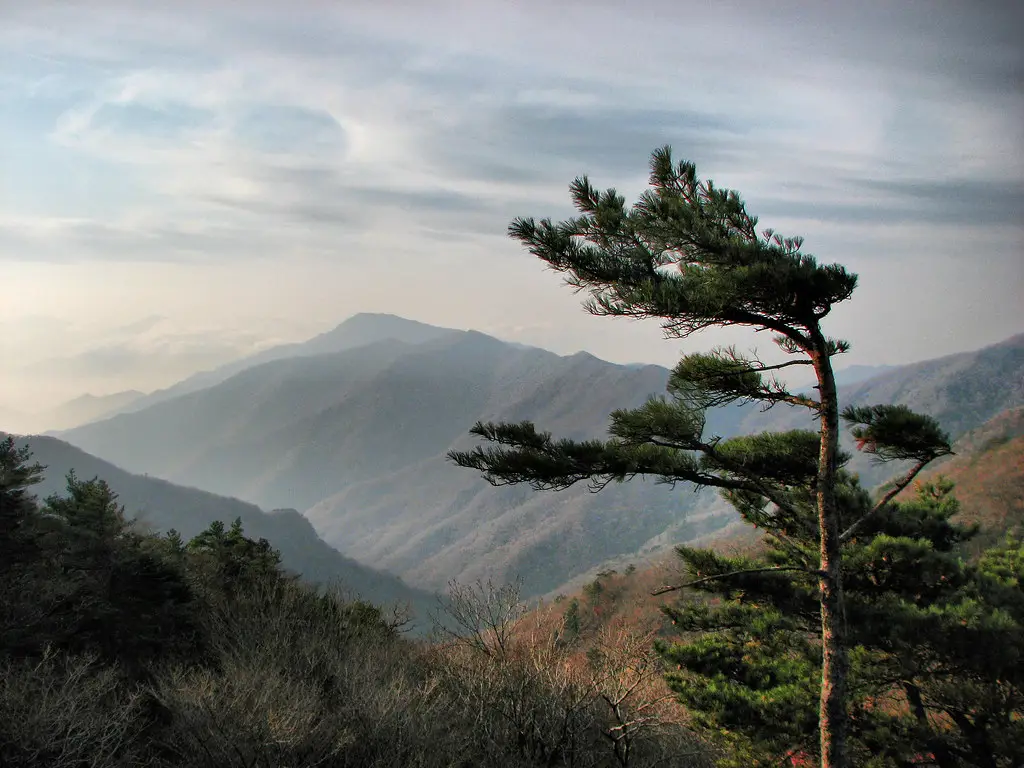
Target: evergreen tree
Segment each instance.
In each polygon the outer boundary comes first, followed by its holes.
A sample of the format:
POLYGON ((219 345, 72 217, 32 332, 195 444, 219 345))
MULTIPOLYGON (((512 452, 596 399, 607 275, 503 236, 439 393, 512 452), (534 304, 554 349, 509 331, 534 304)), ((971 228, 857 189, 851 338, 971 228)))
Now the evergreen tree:
POLYGON ((5 576, 18 565, 30 559, 32 539, 26 530, 37 510, 37 504, 29 489, 41 481, 44 467, 37 463, 30 463, 31 453, 27 446, 21 449, 17 448, 13 437, 9 436, 0 441, 0 576, 5 576))
MULTIPOLYGON (((236 518, 228 529, 221 520, 212 522, 208 528, 194 537, 187 546, 187 551, 192 555, 195 565, 207 571, 207 576, 215 581, 217 588, 227 593, 237 592, 261 577, 276 580, 284 575, 279 569, 281 560, 279 552, 264 538, 253 540, 245 536, 240 518, 236 518)), ((171 538, 172 547, 176 541, 171 538)))
POLYGON ((845 410, 861 448, 882 460, 909 460, 912 466, 893 488, 857 518, 843 517, 837 497, 840 410, 831 358, 849 350, 849 342, 827 337, 821 324, 835 305, 851 297, 857 278, 839 264, 822 264, 802 250, 802 239, 761 230, 737 193, 699 179, 693 163, 674 163, 667 147, 652 154, 650 188, 629 208, 613 188, 601 193, 583 176, 570 186, 580 216, 555 224, 551 220, 515 219, 509 233, 554 270, 565 274, 570 285, 591 294, 585 308, 597 315, 660 319, 668 337, 683 338, 710 327, 743 326, 770 333, 779 349, 792 359, 772 365, 728 347, 685 356, 671 373, 667 398, 654 398, 638 409, 612 413, 608 441, 556 440, 527 422, 516 424, 477 423, 471 432, 495 445, 449 455, 458 465, 478 469, 494 484, 527 482, 540 489, 561 489, 587 479, 597 488, 638 475, 652 475, 668 483, 686 482, 720 489, 750 520, 767 529, 794 551, 797 568, 816 583, 822 659, 818 724, 822 767, 847 768, 848 660, 842 577, 842 546, 931 460, 949 452, 948 440, 932 420, 893 405, 845 410), (783 404, 809 410, 818 420, 818 430, 725 439, 705 433, 705 410, 737 402, 755 402, 767 407, 783 404), (790 392, 775 374, 794 365, 812 368, 817 379, 816 396, 790 392), (812 504, 815 511, 813 548, 794 539, 790 528, 799 523, 798 502, 812 504))
MULTIPOLYGON (((947 483, 919 487, 915 500, 892 505, 886 514, 873 517, 844 548, 843 570, 852 665, 850 751, 855 765, 891 768, 915 766, 1010 768, 1024 762, 1024 602, 1021 545, 1013 542, 988 553, 978 567, 961 560, 963 547, 978 531, 952 521, 959 509, 947 483)), ((781 756, 797 762, 817 754, 814 669, 820 664, 820 650, 815 640, 820 620, 814 587, 796 571, 782 570, 796 562, 794 554, 777 538, 768 536, 765 553, 758 557, 727 557, 705 550, 680 546, 679 551, 703 600, 692 600, 666 610, 683 639, 659 648, 674 669, 668 681, 701 724, 732 747, 730 766, 777 765, 781 756), (743 572, 730 580, 716 575, 743 572)), ((862 503, 866 497, 851 478, 840 473, 843 505, 862 503)), ((801 510, 809 533, 814 511, 809 505, 801 510)))
POLYGON ((13 436, 0 440, 0 656, 18 653, 24 644, 29 625, 38 620, 39 612, 38 600, 29 598, 35 581, 30 572, 39 559, 39 550, 35 528, 38 517, 38 507, 29 490, 42 479, 43 467, 37 463, 31 463, 31 454, 28 447, 17 449, 13 436))
POLYGON ((57 568, 47 588, 54 605, 49 626, 50 642, 71 652, 87 651, 98 653, 103 660, 120 663, 128 672, 139 673, 151 660, 197 656, 201 642, 195 614, 195 599, 181 564, 175 563, 156 547, 150 537, 137 533, 108 483, 97 478, 82 482, 72 471, 68 476, 65 495, 47 497, 42 511, 48 525, 41 535, 50 561, 57 568))

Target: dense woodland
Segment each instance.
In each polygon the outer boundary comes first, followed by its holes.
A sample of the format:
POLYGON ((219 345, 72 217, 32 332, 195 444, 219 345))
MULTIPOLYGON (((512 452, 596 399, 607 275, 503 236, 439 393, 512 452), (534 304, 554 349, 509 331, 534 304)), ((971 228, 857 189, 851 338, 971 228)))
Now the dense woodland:
MULTIPOLYGON (((517 218, 509 232, 591 298, 586 307, 595 314, 658 318, 670 337, 733 324, 771 332, 785 363, 768 363, 730 347, 685 356, 667 378, 667 394, 611 413, 607 440, 555 437, 527 422, 478 422, 471 432, 485 444, 447 453, 453 464, 476 470, 494 485, 529 484, 537 491, 586 486, 596 491, 644 476, 716 491, 755 534, 737 549, 679 546, 675 578, 654 588, 637 569, 603 572, 580 593, 527 609, 518 584, 451 582, 429 637, 411 635, 408 615, 289 571, 271 540, 249 537, 240 515, 185 534, 139 525, 104 479, 67 475, 64 491, 39 498, 33 494, 45 471, 13 436, 0 442, 0 762, 5 766, 651 766, 822 766, 826 768, 1016 768, 1024 763, 1024 561, 1018 498, 975 512, 961 508, 954 483, 934 473, 945 461, 967 488, 971 481, 946 430, 951 423, 895 403, 841 405, 831 358, 846 353, 850 343, 824 335, 822 320, 855 290, 857 276, 801 252, 802 240, 758 230, 737 194, 698 179, 691 163, 674 164, 666 147, 652 156, 651 189, 630 209, 614 190, 599 192, 581 178, 571 188, 580 217, 559 223, 517 218), (715 410, 746 403, 803 413, 802 429, 724 436, 708 425, 715 410), (862 479, 855 453, 896 474, 875 490, 862 479), (813 387, 792 391, 775 372, 801 364, 816 377, 813 387), (647 584, 637 611, 624 610, 623 594, 647 584)), ((990 431, 1020 418, 1009 411, 974 436, 977 457, 1016 457, 1016 433, 990 431)), ((1007 490, 1008 473, 985 481, 1000 487, 968 493, 972 505, 1007 490)), ((235 502, 258 525, 273 525, 260 510, 235 502)), ((990 398, 976 408, 975 424, 992 417, 990 398)))

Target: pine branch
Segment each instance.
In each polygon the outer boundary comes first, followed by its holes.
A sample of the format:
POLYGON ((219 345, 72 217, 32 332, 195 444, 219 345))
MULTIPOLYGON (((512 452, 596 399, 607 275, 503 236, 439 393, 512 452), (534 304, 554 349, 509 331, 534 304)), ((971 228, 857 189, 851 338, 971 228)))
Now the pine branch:
MULTIPOLYGON (((747 491, 761 496, 792 517, 799 517, 797 510, 769 486, 765 482, 763 478, 747 476, 747 483, 733 488, 726 486, 719 486, 731 490, 747 491)), ((724 458, 720 452, 715 451, 715 444, 706 444, 700 451, 712 457, 727 471, 744 476, 743 468, 724 458)), ((770 530, 770 532, 800 560, 806 561, 808 554, 801 546, 780 531, 770 530)))
POLYGON ((888 505, 900 492, 904 490, 925 467, 931 459, 923 459, 908 471, 903 477, 896 481, 886 494, 866 513, 847 528, 840 536, 840 543, 846 543, 861 525, 872 516, 888 505))
MULTIPOLYGON (((759 373, 768 371, 772 371, 798 365, 805 366, 814 364, 810 359, 803 359, 801 360, 795 360, 773 365, 762 365, 759 360, 750 361, 757 363, 757 367, 753 366, 748 370, 759 373)), ((747 370, 738 370, 736 371, 723 371, 720 376, 741 375, 748 372, 747 370)))
POLYGON ((762 398, 762 400, 769 402, 773 404, 780 402, 796 406, 801 406, 817 412, 821 407, 820 401, 799 395, 794 395, 787 392, 780 392, 762 398))
POLYGON ((777 572, 800 572, 820 578, 827 576, 823 571, 810 569, 798 566, 775 566, 751 569, 744 569, 705 577, 686 583, 674 586, 664 586, 652 592, 651 596, 656 596, 709 582, 741 575, 777 572))

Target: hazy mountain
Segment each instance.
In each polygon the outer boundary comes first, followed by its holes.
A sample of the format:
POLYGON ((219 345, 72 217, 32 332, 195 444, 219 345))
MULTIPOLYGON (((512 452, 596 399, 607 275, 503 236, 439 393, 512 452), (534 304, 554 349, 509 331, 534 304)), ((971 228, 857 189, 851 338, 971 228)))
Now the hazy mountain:
MULTIPOLYGON (((445 452, 473 444, 466 431, 477 420, 531 420, 555 434, 578 438, 603 436, 611 409, 634 406, 663 391, 669 371, 658 366, 616 366, 584 353, 563 357, 542 350, 509 344, 478 333, 437 329, 387 316, 362 315, 299 347, 322 354, 297 354, 256 365, 204 389, 65 433, 68 440, 129 469, 253 501, 265 507, 294 507, 304 511, 324 539, 347 555, 436 588, 450 578, 524 576, 528 593, 539 594, 609 558, 686 541, 736 519, 716 496, 636 481, 593 495, 584 486, 557 493, 536 494, 523 487, 493 489, 473 473, 449 465, 445 452)), ((987 349, 895 369, 842 389, 843 402, 903 402, 936 416, 956 435, 1010 406, 1024 404, 1022 336, 987 349)), ((779 407, 764 413, 753 407, 721 409, 708 417, 708 431, 727 436, 766 429, 814 426, 806 412, 779 407)), ((857 466, 869 484, 882 481, 899 468, 878 468, 859 458, 857 466)))
POLYGON ((308 520, 292 508, 268 513, 249 503, 170 483, 160 479, 132 474, 52 437, 32 436, 16 440, 19 446, 27 444, 33 452, 33 459, 47 467, 43 482, 32 489, 41 498, 64 491, 66 474, 73 469, 81 480, 99 476, 114 489, 129 516, 136 517, 147 526, 161 532, 175 527, 186 539, 194 536, 216 519, 228 524, 241 517, 246 535, 255 538, 264 537, 280 550, 284 566, 312 581, 324 583, 339 583, 366 599, 380 603, 403 602, 410 603, 424 620, 428 610, 434 607, 435 599, 431 594, 407 586, 394 576, 371 569, 344 556, 321 540, 308 520))
POLYGON ((45 411, 26 413, 0 407, 0 430, 18 434, 45 432, 54 432, 73 428, 77 426, 105 418, 130 408, 132 404, 146 396, 142 391, 131 390, 103 396, 86 394, 45 411))
MULTIPOLYGON (((898 367, 853 385, 839 387, 842 406, 893 403, 905 404, 916 411, 934 416, 955 440, 1004 411, 1024 404, 1024 333, 981 349, 898 367)), ((801 409, 774 408, 764 414, 752 412, 741 420, 735 428, 742 432, 812 426, 811 416, 801 409)), ((899 465, 877 465, 866 456, 854 454, 853 468, 860 472, 866 484, 870 485, 884 481, 899 471, 899 465)), ((846 448, 852 452, 852 441, 844 434, 846 448)))
POLYGON ((351 317, 334 329, 301 343, 279 345, 208 371, 200 372, 168 388, 154 392, 136 402, 131 410, 140 410, 156 403, 213 386, 242 371, 267 362, 295 357, 334 353, 388 339, 410 343, 422 343, 442 336, 453 331, 398 317, 394 315, 374 313, 361 313, 351 317))
POLYGON ((85 394, 52 409, 35 415, 33 419, 36 431, 64 430, 104 418, 129 409, 135 403, 146 396, 143 392, 136 390, 128 390, 104 396, 85 394))
POLYGON ((997 344, 975 351, 947 356, 901 367, 856 385, 844 393, 845 400, 852 403, 904 403, 911 408, 935 416, 955 440, 1003 411, 1024 404, 1024 334, 1019 334, 997 344))
POLYGON ((612 556, 640 549, 670 529, 684 524, 702 532, 725 522, 714 517, 680 523, 699 497, 640 481, 592 495, 584 486, 558 494, 536 494, 524 488, 492 489, 473 473, 451 466, 444 457, 448 449, 469 445, 468 428, 478 419, 533 420, 558 433, 578 437, 603 436, 609 411, 635 405, 664 390, 668 371, 655 365, 635 368, 610 364, 585 353, 564 357, 542 350, 511 345, 475 332, 447 331, 416 344, 384 340, 332 354, 277 360, 250 368, 210 388, 66 433, 68 440, 134 471, 147 471, 173 481, 239 497, 268 507, 289 506, 305 510, 325 540, 349 555, 437 588, 453 576, 464 579, 493 574, 502 579, 522 574, 530 592, 546 591, 574 572, 612 556))

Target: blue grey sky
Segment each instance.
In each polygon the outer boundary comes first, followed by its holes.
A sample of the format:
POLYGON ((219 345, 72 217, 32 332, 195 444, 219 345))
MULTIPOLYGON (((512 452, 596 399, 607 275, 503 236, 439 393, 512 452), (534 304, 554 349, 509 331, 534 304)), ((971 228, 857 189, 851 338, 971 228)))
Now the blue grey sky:
POLYGON ((805 250, 858 271, 862 282, 853 300, 835 313, 829 330, 854 342, 849 364, 896 364, 982 346, 1024 329, 1024 4, 989 2, 576 2, 403 2, 15 2, 0 0, 0 350, 5 363, 0 405, 30 411, 82 393, 162 387, 190 373, 273 344, 307 338, 360 311, 391 312, 431 323, 476 329, 569 354, 582 348, 613 361, 674 363, 681 352, 748 336, 711 333, 684 343, 663 341, 657 325, 588 317, 559 279, 504 235, 513 216, 568 216, 567 184, 580 173, 634 198, 644 187, 650 150, 666 143, 722 186, 738 189, 765 226, 805 237, 805 250))

